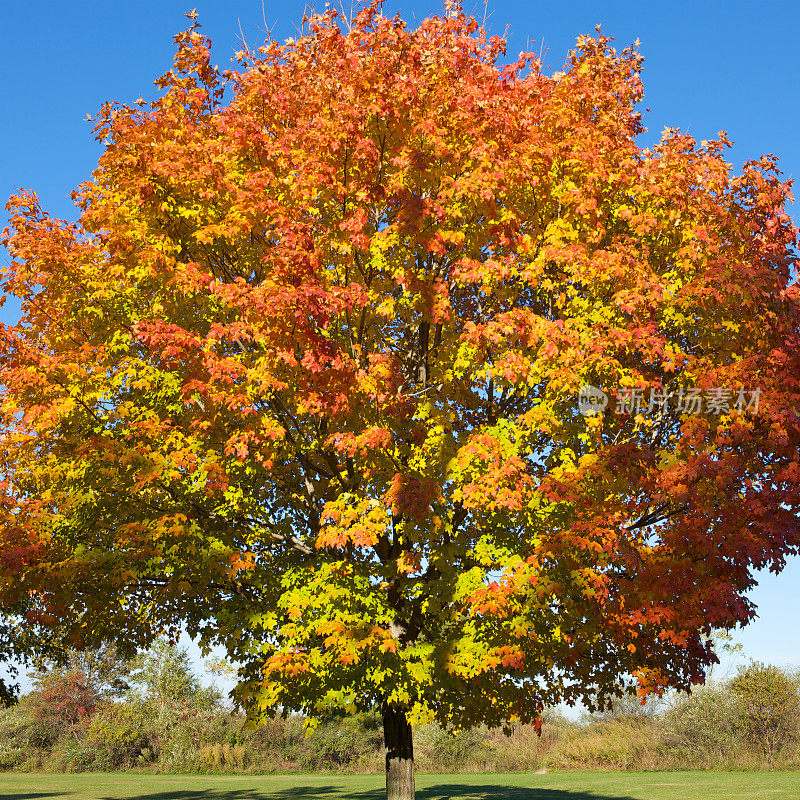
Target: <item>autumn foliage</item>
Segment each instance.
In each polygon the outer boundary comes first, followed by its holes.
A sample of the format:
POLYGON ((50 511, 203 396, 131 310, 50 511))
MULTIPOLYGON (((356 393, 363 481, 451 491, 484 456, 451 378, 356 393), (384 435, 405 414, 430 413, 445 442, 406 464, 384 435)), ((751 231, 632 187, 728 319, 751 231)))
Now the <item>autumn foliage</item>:
POLYGON ((614 51, 609 39, 581 37, 562 74, 545 75, 532 53, 502 67, 505 45, 457 10, 412 28, 369 3, 348 23, 333 11, 306 20, 302 37, 240 54, 236 70, 219 72, 196 25, 179 36, 174 69, 158 80, 159 98, 133 106, 107 104, 94 120, 105 148, 95 173, 75 194, 81 217, 74 224, 51 219, 28 191, 11 198, 5 291, 22 299, 22 320, 2 334, 2 577, 0 598, 29 605, 34 622, 56 624, 76 643, 116 637, 135 645, 182 623, 244 664, 237 697, 255 713, 278 705, 316 716, 383 705, 413 719, 468 724, 537 720, 541 707, 562 700, 602 705, 634 676, 643 692, 700 682, 715 657, 705 633, 748 621, 754 569, 779 569, 798 546, 798 304, 792 273, 797 233, 784 210, 790 194, 771 157, 748 163, 738 175, 726 161, 727 140, 700 143, 672 129, 649 151, 640 146, 641 59, 634 50, 614 51), (658 414, 621 413, 612 396, 635 386, 645 393, 721 387, 760 389, 759 407, 689 415, 669 405, 658 414), (584 383, 604 388, 613 398, 605 413, 583 417, 576 400, 584 383))

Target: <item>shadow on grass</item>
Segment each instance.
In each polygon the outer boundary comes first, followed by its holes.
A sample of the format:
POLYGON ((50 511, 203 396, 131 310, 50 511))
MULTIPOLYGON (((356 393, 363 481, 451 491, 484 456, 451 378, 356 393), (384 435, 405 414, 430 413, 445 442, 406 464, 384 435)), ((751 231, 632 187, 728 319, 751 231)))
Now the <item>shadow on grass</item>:
MULTIPOLYGON (((250 789, 220 790, 210 789, 162 791, 121 798, 115 797, 107 797, 102 800, 287 800, 308 798, 310 800, 323 799, 329 797, 342 797, 343 787, 331 786, 298 786, 274 791, 261 791, 250 789)), ((23 800, 27 797, 35 798, 35 795, 0 795, 0 800, 23 800)), ((373 793, 368 792, 356 795, 352 794, 347 797, 372 798, 373 793)), ((379 795, 385 798, 385 791, 379 795)), ((191 776, 187 774, 187 780, 191 780, 191 776)))
MULTIPOLYGON (((354 792, 340 786, 324 786, 297 786, 270 792, 247 790, 180 790, 139 795, 125 800, 301 800, 305 798, 312 800, 338 797, 350 800, 385 800, 385 789, 354 792)), ((463 797, 479 800, 637 800, 629 796, 601 794, 585 791, 519 787, 487 783, 483 784, 442 784, 416 790, 416 800, 446 800, 463 797)), ((0 795, 0 800, 25 800, 49 795, 24 794, 0 795)))
POLYGON ((46 792, 32 792, 23 790, 17 793, 8 794, 6 793, 0 793, 0 800, 38 800, 38 798, 57 797, 63 797, 62 793, 46 792))
MULTIPOLYGON (((600 794, 590 792, 501 785, 490 784, 442 784, 416 790, 416 800, 445 800, 462 797, 478 800, 637 800, 629 796, 600 794)), ((377 791, 354 793, 348 794, 348 800, 385 800, 385 789, 377 791)), ((290 800, 292 794, 288 793, 274 796, 283 800, 290 800)))

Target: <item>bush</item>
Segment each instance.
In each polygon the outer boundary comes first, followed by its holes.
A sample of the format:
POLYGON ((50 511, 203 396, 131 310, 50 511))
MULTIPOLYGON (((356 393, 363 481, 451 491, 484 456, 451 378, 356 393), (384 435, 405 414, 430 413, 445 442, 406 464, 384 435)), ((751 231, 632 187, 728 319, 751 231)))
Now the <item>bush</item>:
MULTIPOLYGON (((267 772, 304 770, 383 771, 382 723, 377 713, 328 721, 306 738, 302 716, 291 714, 267 718, 257 725, 247 723, 243 715, 225 711, 214 692, 206 692, 179 675, 179 693, 131 692, 124 702, 101 701, 90 715, 81 699, 68 697, 64 672, 58 680, 40 680, 37 689, 12 708, 0 709, 0 769, 79 771, 135 768, 157 770, 215 772, 267 772)), ((432 725, 414 729, 417 769, 429 771, 491 771, 532 770, 547 766, 571 769, 651 769, 800 767, 800 710, 799 679, 777 668, 753 663, 730 682, 710 683, 676 699, 664 710, 622 699, 611 713, 594 715, 577 724, 550 710, 545 713, 541 736, 529 725, 512 725, 509 734, 480 727, 464 731, 448 731, 432 725)))
POLYGON ((88 724, 85 738, 88 744, 92 746, 108 766, 113 769, 129 767, 141 762, 139 758, 145 749, 152 753, 152 743, 153 733, 150 726, 146 708, 140 704, 128 703, 109 705, 96 714, 88 724))
POLYGON ((51 751, 49 756, 44 765, 46 770, 61 772, 81 772, 89 770, 98 771, 111 768, 111 765, 104 761, 103 754, 98 754, 92 745, 84 739, 71 735, 62 738, 51 751))
POLYGON ((777 667, 754 663, 740 671, 730 684, 730 689, 738 701, 742 726, 749 744, 762 754, 773 764, 782 750, 796 744, 800 735, 800 701, 796 684, 789 675, 777 667))
POLYGON ((535 770, 549 765, 554 746, 580 727, 567 719, 562 714, 547 709, 543 715, 543 725, 538 733, 532 725, 513 725, 509 735, 504 734, 500 729, 490 730, 487 736, 487 746, 490 751, 485 762, 487 767, 499 771, 535 770))
POLYGON ((420 728, 415 741, 415 756, 423 769, 450 771, 473 768, 485 768, 492 752, 487 741, 488 729, 484 726, 463 730, 444 729, 436 725, 427 725, 420 728))
POLYGON ((660 726, 667 757, 677 765, 692 766, 702 766, 714 764, 728 765, 739 756, 742 747, 741 726, 741 713, 738 701, 724 684, 713 683, 697 689, 690 695, 681 696, 663 716, 660 726))
POLYGON ((229 769, 243 769, 248 761, 245 747, 241 745, 233 745, 216 743, 212 745, 206 745, 197 752, 197 765, 201 768, 205 767, 218 770, 229 769))
POLYGON ((381 748, 383 743, 382 724, 374 714, 361 714, 354 716, 341 718, 319 725, 307 740, 300 758, 300 765, 307 769, 341 769, 354 766, 365 757, 381 748))
POLYGON ((83 725, 94 712, 97 706, 98 698, 83 672, 77 669, 65 672, 59 671, 37 675, 35 679, 35 690, 21 700, 19 706, 32 720, 31 743, 40 747, 48 747, 54 745, 59 739, 78 725, 83 725))
POLYGON ((629 692, 614 698, 611 702, 611 707, 601 712, 596 712, 591 718, 597 720, 627 720, 631 719, 642 720, 651 720, 664 710, 665 701, 656 695, 647 695, 644 704, 635 692, 629 692))
POLYGON ((284 717, 277 715, 270 719, 265 720, 256 726, 241 725, 236 741, 245 745, 250 753, 254 767, 263 771, 270 771, 299 768, 305 752, 309 746, 306 736, 302 717, 291 714, 284 717))
POLYGON ((32 745, 31 740, 32 723, 29 717, 17 705, 0 709, 0 770, 7 770, 19 768, 27 762, 31 754, 32 745))

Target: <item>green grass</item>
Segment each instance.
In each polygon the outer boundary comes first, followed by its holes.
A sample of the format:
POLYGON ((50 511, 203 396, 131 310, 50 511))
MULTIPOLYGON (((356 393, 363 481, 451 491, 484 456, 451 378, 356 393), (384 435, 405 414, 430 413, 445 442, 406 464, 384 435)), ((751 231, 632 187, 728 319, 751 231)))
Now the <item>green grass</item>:
MULTIPOLYGON (((758 800, 773 798, 800 800, 800 772, 672 772, 650 773, 556 772, 543 775, 526 773, 417 775, 417 800, 573 800, 758 800)), ((157 775, 134 773, 33 774, 0 773, 0 800, 343 800, 381 800, 385 795, 382 775, 302 775, 234 776, 157 775)))

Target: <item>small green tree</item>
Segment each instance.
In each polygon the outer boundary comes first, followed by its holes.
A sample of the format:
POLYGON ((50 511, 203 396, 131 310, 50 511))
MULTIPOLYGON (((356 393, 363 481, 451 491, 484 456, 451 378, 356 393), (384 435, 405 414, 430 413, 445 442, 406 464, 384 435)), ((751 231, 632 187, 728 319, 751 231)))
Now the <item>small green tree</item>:
POLYGON ((217 684, 217 680, 225 682, 234 683, 238 681, 239 669, 226 658, 217 656, 209 656, 204 662, 206 672, 212 676, 211 689, 219 692, 221 697, 225 694, 217 684))
POLYGON ((739 674, 732 680, 730 686, 740 703, 744 726, 749 742, 768 758, 771 764, 784 747, 798 741, 800 734, 800 700, 796 684, 786 672, 775 666, 756 662, 740 669, 739 674))
POLYGON ((201 686, 192 669, 187 650, 179 647, 165 638, 158 638, 149 650, 136 656, 131 663, 130 688, 129 695, 130 699, 143 701, 163 712, 176 709, 190 700, 201 691, 201 686))
POLYGON ((139 706, 140 711, 150 716, 151 746, 154 756, 169 764, 184 763, 193 751, 197 744, 188 733, 186 720, 203 713, 219 711, 221 707, 221 693, 213 687, 203 687, 193 669, 186 649, 163 637, 156 639, 150 649, 137 655, 131 662, 130 688, 127 694, 128 702, 139 706))

